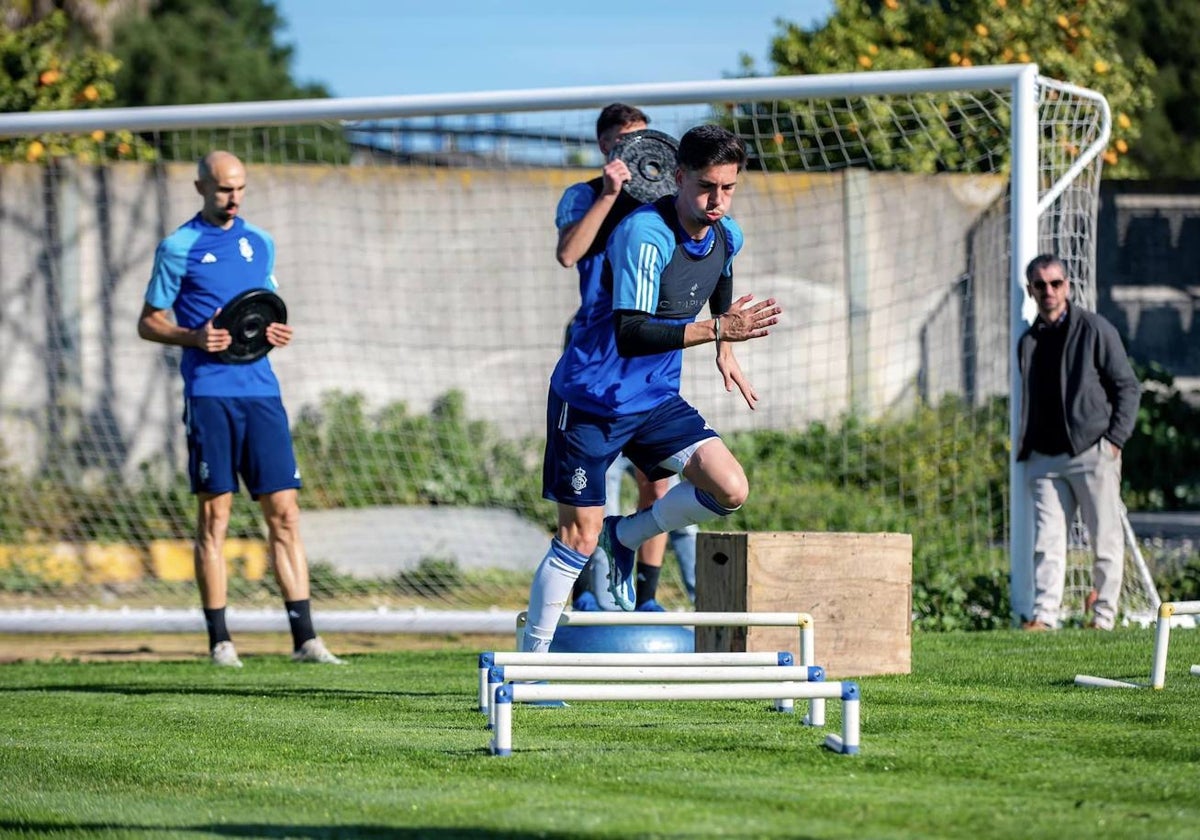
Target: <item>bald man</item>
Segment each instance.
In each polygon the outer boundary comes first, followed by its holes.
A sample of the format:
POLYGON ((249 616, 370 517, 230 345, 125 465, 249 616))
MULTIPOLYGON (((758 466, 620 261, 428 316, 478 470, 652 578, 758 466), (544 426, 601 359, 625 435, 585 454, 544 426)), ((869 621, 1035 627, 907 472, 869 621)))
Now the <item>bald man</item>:
MULTIPOLYGON (((180 369, 183 377, 190 483, 199 504, 194 559, 213 665, 243 667, 226 625, 227 570, 223 552, 234 494, 239 491, 239 474, 262 511, 268 530, 268 550, 290 623, 294 661, 342 665, 313 630, 307 562, 299 531, 298 489, 302 486, 278 381, 266 355, 247 364, 227 364, 218 355, 232 344, 230 331, 216 326, 213 319, 228 300, 251 289, 276 290, 274 241, 268 233, 239 217, 247 182, 244 164, 230 152, 212 151, 199 162, 195 188, 203 200, 202 210, 159 243, 138 326, 141 339, 183 347, 180 369)), ((282 348, 291 342, 292 326, 271 322, 265 330, 269 345, 282 348)))

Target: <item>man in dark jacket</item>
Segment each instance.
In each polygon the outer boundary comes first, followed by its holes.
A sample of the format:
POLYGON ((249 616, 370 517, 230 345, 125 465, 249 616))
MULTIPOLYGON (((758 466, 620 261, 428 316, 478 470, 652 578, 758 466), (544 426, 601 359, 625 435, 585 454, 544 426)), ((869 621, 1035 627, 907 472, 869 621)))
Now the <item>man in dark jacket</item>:
POLYGON ((1018 342, 1018 358, 1022 379, 1021 427, 1017 460, 1027 462, 1034 517, 1034 613, 1022 626, 1028 630, 1045 630, 1057 628, 1063 595, 1068 531, 1078 508, 1094 544, 1093 589, 1088 599, 1094 612, 1088 626, 1111 630, 1116 619, 1124 565, 1124 534, 1120 496, 1122 449, 1133 431, 1140 398, 1140 386, 1114 326, 1100 315, 1070 305, 1070 285, 1062 262, 1055 255, 1043 254, 1032 260, 1026 270, 1028 291, 1037 304, 1038 318, 1018 342))

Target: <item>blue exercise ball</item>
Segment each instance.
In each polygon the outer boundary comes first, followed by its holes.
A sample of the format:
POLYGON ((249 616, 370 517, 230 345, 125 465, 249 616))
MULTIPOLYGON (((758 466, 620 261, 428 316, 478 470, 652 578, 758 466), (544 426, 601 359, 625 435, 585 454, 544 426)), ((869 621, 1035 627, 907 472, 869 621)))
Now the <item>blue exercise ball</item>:
POLYGON ((564 625, 557 628, 550 648, 550 652, 577 653, 691 653, 695 651, 694 629, 679 626, 579 626, 564 625))

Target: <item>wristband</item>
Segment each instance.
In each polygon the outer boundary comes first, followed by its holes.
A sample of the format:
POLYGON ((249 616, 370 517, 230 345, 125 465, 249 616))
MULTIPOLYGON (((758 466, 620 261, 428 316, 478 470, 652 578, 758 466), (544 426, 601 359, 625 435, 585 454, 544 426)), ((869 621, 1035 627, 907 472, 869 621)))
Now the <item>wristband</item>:
POLYGON ((721 316, 718 315, 714 320, 715 343, 719 346, 722 339, 721 324, 721 316))

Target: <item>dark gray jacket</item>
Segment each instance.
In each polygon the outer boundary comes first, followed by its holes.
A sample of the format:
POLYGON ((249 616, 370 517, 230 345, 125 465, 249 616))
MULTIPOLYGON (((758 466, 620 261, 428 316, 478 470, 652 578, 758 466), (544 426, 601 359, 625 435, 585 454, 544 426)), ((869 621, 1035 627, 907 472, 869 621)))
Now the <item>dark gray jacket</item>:
MULTIPOLYGON (((1071 305, 1062 360, 1063 405, 1072 457, 1084 451, 1104 437, 1122 449, 1133 432, 1140 400, 1141 388, 1115 328, 1102 316, 1071 305)), ((1017 460, 1024 460, 1029 456, 1028 433, 1030 390, 1028 372, 1037 342, 1037 331, 1032 327, 1021 336, 1018 345, 1018 359, 1022 380, 1022 396, 1017 460)))

